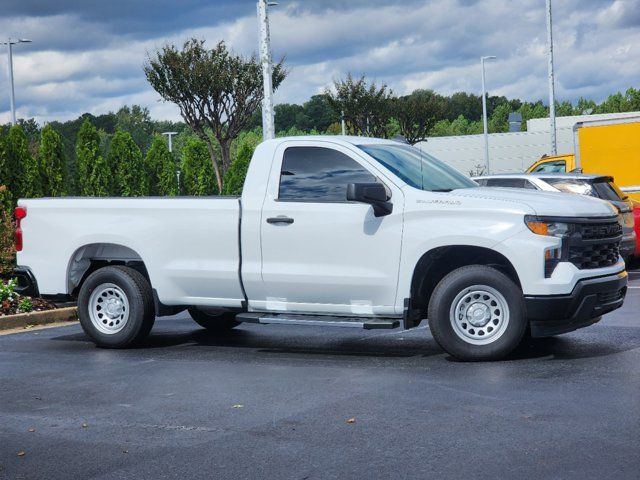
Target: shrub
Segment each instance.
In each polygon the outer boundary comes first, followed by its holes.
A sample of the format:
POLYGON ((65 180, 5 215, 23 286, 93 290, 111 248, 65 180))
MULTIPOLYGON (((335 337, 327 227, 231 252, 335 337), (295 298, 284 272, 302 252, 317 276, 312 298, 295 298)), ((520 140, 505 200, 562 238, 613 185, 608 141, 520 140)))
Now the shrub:
POLYGON ((40 170, 42 175, 42 193, 46 196, 64 196, 66 192, 65 182, 66 178, 65 168, 66 164, 61 138, 51 125, 46 125, 41 132, 41 139, 39 157, 40 170))
POLYGON ((190 136, 185 142, 182 152, 181 182, 185 194, 197 196, 212 195, 217 193, 217 189, 213 169, 208 150, 207 144, 202 140, 194 136, 190 136))
POLYGON ((95 126, 87 118, 83 123, 78 133, 76 143, 76 151, 79 194, 85 196, 109 196, 111 187, 111 174, 104 158, 100 152, 100 147, 101 141, 99 133, 95 126))
POLYGON ((251 131, 239 137, 236 157, 227 171, 224 178, 223 194, 228 195, 241 195, 244 182, 249 164, 256 147, 262 140, 259 132, 251 131))
POLYGON ((0 185, 0 277, 6 277, 12 274, 15 263, 15 253, 13 235, 14 231, 13 224, 13 218, 11 214, 12 204, 10 194, 5 186, 0 185))
POLYGON ((118 196, 129 197, 143 196, 148 195, 149 184, 144 165, 142 154, 139 148, 129 133, 120 130, 116 132, 111 141, 107 159, 107 162, 111 171, 112 177, 114 179, 112 193, 118 196))
POLYGON ((149 190, 151 195, 170 196, 174 196, 178 194, 178 186, 176 174, 176 165, 172 154, 168 149, 165 139, 158 135, 153 138, 153 140, 150 148, 145 158, 145 166, 149 179, 150 186, 149 190))
POLYGON ((18 313, 27 313, 32 311, 33 309, 33 304, 30 298, 26 297, 24 297, 19 300, 18 307, 17 309, 18 313))

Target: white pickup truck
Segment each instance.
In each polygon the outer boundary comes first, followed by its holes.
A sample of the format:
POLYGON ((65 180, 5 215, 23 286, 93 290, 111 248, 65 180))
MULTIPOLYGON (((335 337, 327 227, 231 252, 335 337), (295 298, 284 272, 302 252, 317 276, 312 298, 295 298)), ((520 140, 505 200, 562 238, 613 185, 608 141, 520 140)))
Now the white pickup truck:
POLYGON ((323 136, 284 138, 262 142, 252 158, 241 198, 227 197, 177 198, 73 198, 20 200, 16 210, 19 284, 23 293, 77 298, 82 328, 101 347, 127 347, 141 340, 151 330, 155 317, 187 310, 198 324, 215 331, 230 329, 242 322, 373 328, 414 328, 426 317, 435 340, 450 354, 462 360, 498 359, 512 351, 527 334, 536 337, 563 333, 597 322, 602 315, 622 306, 628 278, 619 251, 621 225, 614 208, 604 201, 566 194, 483 188, 448 166, 413 147, 391 141, 368 138, 323 136))

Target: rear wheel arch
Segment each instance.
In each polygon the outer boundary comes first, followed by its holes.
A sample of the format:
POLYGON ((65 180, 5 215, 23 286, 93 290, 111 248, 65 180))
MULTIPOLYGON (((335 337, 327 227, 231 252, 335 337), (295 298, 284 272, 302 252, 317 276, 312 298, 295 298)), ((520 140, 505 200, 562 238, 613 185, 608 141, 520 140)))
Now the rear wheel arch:
POLYGON ((70 258, 67 270, 67 292, 76 298, 80 288, 89 275, 95 271, 103 267, 120 265, 129 267, 141 273, 151 285, 151 280, 145 263, 140 255, 136 251, 129 247, 114 243, 91 243, 78 248, 70 258))

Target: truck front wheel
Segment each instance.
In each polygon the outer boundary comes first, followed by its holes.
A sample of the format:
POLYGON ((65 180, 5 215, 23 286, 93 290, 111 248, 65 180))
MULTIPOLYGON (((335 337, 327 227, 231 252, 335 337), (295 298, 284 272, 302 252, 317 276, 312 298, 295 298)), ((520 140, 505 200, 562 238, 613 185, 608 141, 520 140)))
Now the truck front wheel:
POLYGON ((210 312, 197 308, 193 307, 188 309, 190 315, 196 323, 210 331, 218 333, 225 332, 239 325, 239 322, 235 321, 235 313, 227 312, 210 312))
POLYGON ((78 298, 78 314, 81 325, 86 334, 100 347, 111 348, 124 348, 135 344, 148 335, 155 321, 155 313, 151 287, 146 278, 139 271, 123 266, 107 266, 99 269, 92 273, 81 286, 78 298))
POLYGON ((431 331, 438 344, 451 355, 461 360, 472 361, 497 360, 509 354, 519 345, 527 329, 523 296, 519 287, 508 277, 501 272, 491 267, 480 265, 473 265, 457 269, 445 276, 437 285, 429 301, 428 318, 431 331))

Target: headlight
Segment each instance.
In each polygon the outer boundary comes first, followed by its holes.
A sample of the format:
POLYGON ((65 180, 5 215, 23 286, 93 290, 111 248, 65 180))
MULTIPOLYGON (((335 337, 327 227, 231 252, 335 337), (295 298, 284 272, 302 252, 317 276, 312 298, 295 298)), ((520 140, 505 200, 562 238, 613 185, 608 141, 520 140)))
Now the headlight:
POLYGON ((619 214, 619 219, 621 226, 628 228, 633 228, 634 226, 634 217, 633 212, 628 212, 620 215, 619 214))
POLYGON ((550 236, 561 238, 566 236, 569 231, 569 224, 560 222, 556 222, 546 221, 537 217, 529 216, 525 216, 525 223, 532 232, 539 235, 550 236))

